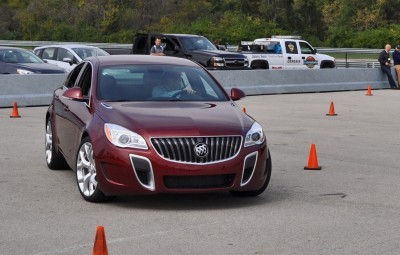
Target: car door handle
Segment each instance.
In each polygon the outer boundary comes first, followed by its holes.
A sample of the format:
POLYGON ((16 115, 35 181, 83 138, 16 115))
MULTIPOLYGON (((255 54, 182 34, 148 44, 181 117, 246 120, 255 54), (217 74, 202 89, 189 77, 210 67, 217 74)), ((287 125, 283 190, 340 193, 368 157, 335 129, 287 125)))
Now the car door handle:
POLYGON ((302 57, 302 59, 305 59, 305 57, 302 57))
POLYGON ((288 57, 288 59, 291 59, 291 57, 288 57))

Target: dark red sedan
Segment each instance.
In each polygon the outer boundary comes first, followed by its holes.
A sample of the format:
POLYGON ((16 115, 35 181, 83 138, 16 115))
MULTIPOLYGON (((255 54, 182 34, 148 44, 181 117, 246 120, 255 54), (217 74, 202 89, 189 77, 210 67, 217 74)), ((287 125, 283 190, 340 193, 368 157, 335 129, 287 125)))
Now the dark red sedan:
POLYGON ((234 102, 245 96, 241 90, 232 88, 230 96, 206 70, 194 62, 180 58, 131 55, 115 55, 109 56, 88 58, 81 63, 69 74, 62 87, 55 90, 52 102, 46 115, 46 133, 45 146, 47 166, 51 169, 57 169, 69 166, 76 172, 76 178, 79 190, 84 199, 91 202, 99 202, 107 200, 116 195, 131 194, 152 194, 161 193, 229 191, 234 195, 243 196, 255 196, 263 193, 269 183, 271 172, 271 159, 262 127, 256 121, 241 110, 234 102))

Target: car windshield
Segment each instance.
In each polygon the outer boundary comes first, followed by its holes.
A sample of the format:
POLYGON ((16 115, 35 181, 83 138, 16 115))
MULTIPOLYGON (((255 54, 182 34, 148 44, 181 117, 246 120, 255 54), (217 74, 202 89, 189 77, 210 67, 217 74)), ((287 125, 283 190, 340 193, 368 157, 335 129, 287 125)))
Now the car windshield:
POLYGON ((181 39, 183 44, 184 45, 186 49, 191 50, 217 50, 217 49, 207 38, 203 37, 185 37, 181 39))
POLYGON ((225 101, 230 100, 222 89, 205 70, 199 67, 193 67, 169 65, 123 65, 121 66, 109 66, 101 68, 99 73, 97 94, 100 100, 109 101, 225 101))
POLYGON ((45 62, 34 54, 28 51, 12 49, 1 49, 0 52, 0 62, 9 63, 43 63, 45 62))
POLYGON ((103 50, 99 48, 72 48, 72 49, 82 60, 88 57, 95 56, 106 56, 110 54, 108 53, 103 50))

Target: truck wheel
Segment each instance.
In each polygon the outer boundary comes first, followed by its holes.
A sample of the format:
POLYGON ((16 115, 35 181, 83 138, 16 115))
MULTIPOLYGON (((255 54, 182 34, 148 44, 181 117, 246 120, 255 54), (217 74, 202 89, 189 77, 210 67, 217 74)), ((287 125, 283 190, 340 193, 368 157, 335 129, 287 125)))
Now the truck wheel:
POLYGON ((269 65, 268 62, 264 61, 253 61, 251 65, 251 69, 269 69, 269 65))
POLYGON ((320 68, 323 69, 329 68, 333 68, 335 67, 334 63, 329 61, 330 62, 324 62, 322 63, 320 68))

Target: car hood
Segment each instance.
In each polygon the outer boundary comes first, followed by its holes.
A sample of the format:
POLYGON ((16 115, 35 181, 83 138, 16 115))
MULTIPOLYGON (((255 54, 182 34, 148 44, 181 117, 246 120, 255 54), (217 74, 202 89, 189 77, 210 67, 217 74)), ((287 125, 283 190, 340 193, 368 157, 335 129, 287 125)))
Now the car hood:
POLYGON ((328 60, 335 61, 335 58, 325 54, 316 53, 317 58, 320 60, 328 60))
POLYGON ((201 54, 210 56, 214 56, 226 58, 245 58, 245 56, 244 55, 232 52, 217 50, 192 50, 193 53, 201 54))
POLYGON ((102 103, 98 112, 101 118, 107 123, 112 123, 122 126, 147 137, 166 136, 205 136, 228 135, 242 135, 250 129, 254 120, 247 115, 234 103, 230 101, 220 102, 188 102, 181 101, 177 102, 110 102, 102 103))
POLYGON ((17 68, 19 68, 23 69, 37 73, 47 73, 45 74, 54 73, 65 73, 65 71, 61 68, 55 65, 44 63, 21 63, 17 64, 11 64, 17 68))

